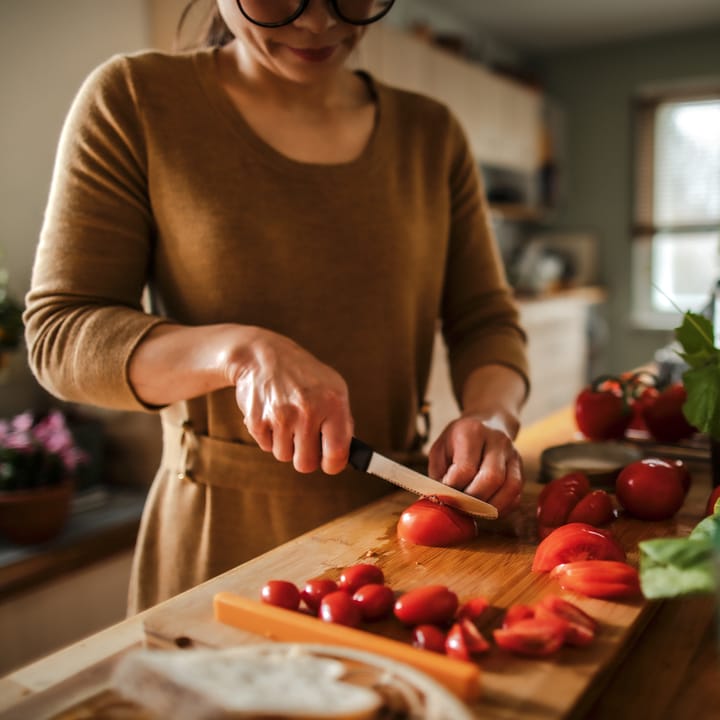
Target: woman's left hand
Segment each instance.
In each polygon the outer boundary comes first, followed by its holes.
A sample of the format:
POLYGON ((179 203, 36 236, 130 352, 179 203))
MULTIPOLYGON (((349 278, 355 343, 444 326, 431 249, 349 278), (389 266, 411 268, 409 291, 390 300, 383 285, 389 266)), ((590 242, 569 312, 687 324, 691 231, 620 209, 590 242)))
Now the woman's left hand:
POLYGON ((490 503, 496 507, 500 515, 504 515, 516 508, 519 503, 523 482, 521 459, 503 422, 496 418, 490 418, 467 414, 450 423, 433 444, 429 453, 429 475, 446 484, 490 503))

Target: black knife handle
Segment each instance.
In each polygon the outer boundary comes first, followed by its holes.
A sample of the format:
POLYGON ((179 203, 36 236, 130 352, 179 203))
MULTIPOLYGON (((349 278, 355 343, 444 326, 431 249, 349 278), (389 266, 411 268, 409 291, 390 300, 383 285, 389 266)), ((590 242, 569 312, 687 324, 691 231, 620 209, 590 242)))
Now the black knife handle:
POLYGON ((355 469, 366 472, 369 465, 374 451, 371 447, 355 437, 353 437, 351 441, 349 453, 349 464, 353 466, 355 469))

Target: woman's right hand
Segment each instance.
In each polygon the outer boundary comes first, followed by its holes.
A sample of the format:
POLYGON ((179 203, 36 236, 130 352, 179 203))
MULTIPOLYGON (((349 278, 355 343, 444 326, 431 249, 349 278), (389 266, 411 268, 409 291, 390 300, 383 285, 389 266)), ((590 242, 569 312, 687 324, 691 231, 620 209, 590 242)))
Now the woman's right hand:
POLYGON ((292 462, 297 471, 307 473, 321 468, 325 473, 336 474, 346 467, 353 426, 347 385, 340 374, 285 336, 267 330, 255 328, 254 337, 239 355, 239 361, 229 356, 227 374, 235 388, 237 404, 243 413, 246 427, 261 449, 272 453, 278 461, 292 462))

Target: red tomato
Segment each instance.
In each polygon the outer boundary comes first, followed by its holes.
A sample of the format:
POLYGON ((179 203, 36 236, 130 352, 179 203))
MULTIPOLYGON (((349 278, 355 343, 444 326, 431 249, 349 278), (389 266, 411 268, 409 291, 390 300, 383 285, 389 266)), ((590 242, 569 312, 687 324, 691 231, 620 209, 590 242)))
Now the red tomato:
POLYGON ((546 656, 552 654, 561 648, 564 642, 567 629, 567 623, 558 617, 549 616, 542 618, 535 617, 519 620, 508 627, 503 627, 492 632, 498 646, 505 650, 518 654, 530 656, 546 656))
POLYGON ((273 605, 291 610, 297 610, 300 603, 300 593, 296 585, 291 582, 283 580, 270 580, 261 588, 261 599, 264 603, 273 605))
POLYGON ((503 620, 502 626, 505 630, 519 621, 533 618, 535 615, 535 609, 531 606, 524 604, 516 604, 509 607, 505 613, 503 620))
POLYGON ((410 626, 424 624, 442 624, 450 622, 454 617, 458 607, 458 599, 456 594, 443 585, 430 585, 417 588, 402 595, 395 601, 394 612, 395 616, 403 623, 410 626))
POLYGON ((580 522, 589 524, 595 526, 601 526, 610 523, 615 517, 614 505, 611 497, 605 490, 599 489, 593 491, 581 498, 571 511, 567 518, 567 522, 580 522))
POLYGON ((338 588, 337 583, 330 579, 314 578, 307 581, 300 593, 301 598, 307 607, 312 611, 317 614, 322 598, 331 592, 335 592, 338 588))
POLYGON ((461 619, 466 618, 472 621, 476 621, 482 616, 489 607, 489 602, 485 597, 479 596, 466 601, 462 604, 457 611, 456 615, 456 619, 461 619))
POLYGON ((678 459, 668 459, 668 462, 675 467, 678 471, 685 496, 688 493, 692 483, 692 477, 688 468, 682 460, 678 459))
POLYGON ((403 511, 397 525, 397 535, 401 539, 414 544, 439 547, 454 545, 471 540, 477 536, 477 526, 472 516, 434 500, 424 498, 411 505, 403 511))
POLYGON ((686 419, 681 409, 687 398, 687 394, 683 384, 679 382, 671 385, 660 393, 653 402, 643 407, 643 418, 649 432, 653 438, 661 442, 675 442, 692 436, 697 431, 686 419))
POLYGON ((579 472, 573 472, 550 481, 543 489, 538 498, 537 515, 538 527, 542 529, 546 528, 550 529, 560 526, 566 522, 571 511, 584 496, 590 492, 591 484, 586 474, 579 472))
POLYGON ((352 594, 359 588, 364 585, 371 584, 384 584, 384 573, 378 566, 366 563, 362 563, 345 568, 340 576, 338 583, 338 588, 352 594))
POLYGON ((547 572, 551 570, 557 565, 578 560, 611 560, 624 561, 626 557, 625 551, 609 531, 600 529, 585 523, 569 523, 554 530, 540 543, 536 550, 532 567, 533 572, 547 572))
POLYGON ((615 488, 617 498, 619 502, 631 516, 644 520, 664 520, 673 517, 683 504, 685 493, 680 470, 667 461, 656 458, 645 458, 630 464, 623 468, 616 479, 615 488))
POLYGON ((621 390, 599 390, 594 383, 580 392, 577 396, 575 402, 575 420, 580 431, 589 439, 596 440, 619 439, 623 437, 632 419, 632 412, 628 403, 624 398, 621 390))
POLYGON ((653 404, 655 400, 659 395, 659 391, 654 387, 644 387, 635 398, 631 401, 633 416, 629 427, 638 430, 647 430, 647 426, 644 417, 645 408, 653 404))
POLYGON ((554 595, 544 597, 535 607, 536 617, 545 617, 549 614, 560 618, 568 623, 565 639, 566 644, 576 646, 586 646, 594 639, 597 628, 597 622, 583 610, 567 600, 554 595))
POLYGON ((463 660, 470 660, 473 655, 481 654, 490 650, 490 645, 486 639, 471 620, 466 618, 460 620, 452 625, 446 637, 445 644, 445 651, 448 656, 463 660))
POLYGON ((705 516, 713 515, 716 502, 720 499, 720 486, 716 486, 713 490, 710 495, 705 509, 705 516))
POLYGON ((442 654, 445 654, 445 641, 446 639, 445 632, 436 625, 426 624, 416 626, 413 630, 411 643, 414 647, 442 654))
POLYGON ((372 584, 367 584, 356 590, 352 597, 354 601, 360 609, 363 620, 369 621, 381 619, 389 615, 392 611, 395 599, 393 590, 388 585, 372 584))
POLYGON ((640 594, 640 584, 638 572, 635 568, 623 562, 608 560, 593 560, 570 562, 556 566, 551 572, 551 576, 559 582, 561 587, 566 590, 595 598, 617 598, 634 597, 640 594))
POLYGON ((360 609, 348 592, 341 590, 329 593, 322 598, 319 609, 319 616, 323 621, 354 627, 360 624, 362 617, 360 609))

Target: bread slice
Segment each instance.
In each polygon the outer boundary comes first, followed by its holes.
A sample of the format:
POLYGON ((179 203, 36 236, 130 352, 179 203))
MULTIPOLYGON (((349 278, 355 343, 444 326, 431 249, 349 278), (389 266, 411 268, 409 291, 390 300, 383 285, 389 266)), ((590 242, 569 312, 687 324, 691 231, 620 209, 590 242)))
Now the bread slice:
POLYGON ((381 696, 369 688, 342 682, 346 669, 342 661, 331 658, 317 657, 299 648, 276 648, 269 644, 249 647, 173 651, 141 649, 129 653, 120 660, 113 674, 112 685, 118 692, 161 717, 176 720, 203 720, 207 718, 291 718, 295 720, 366 720, 376 716, 383 703, 381 696))

